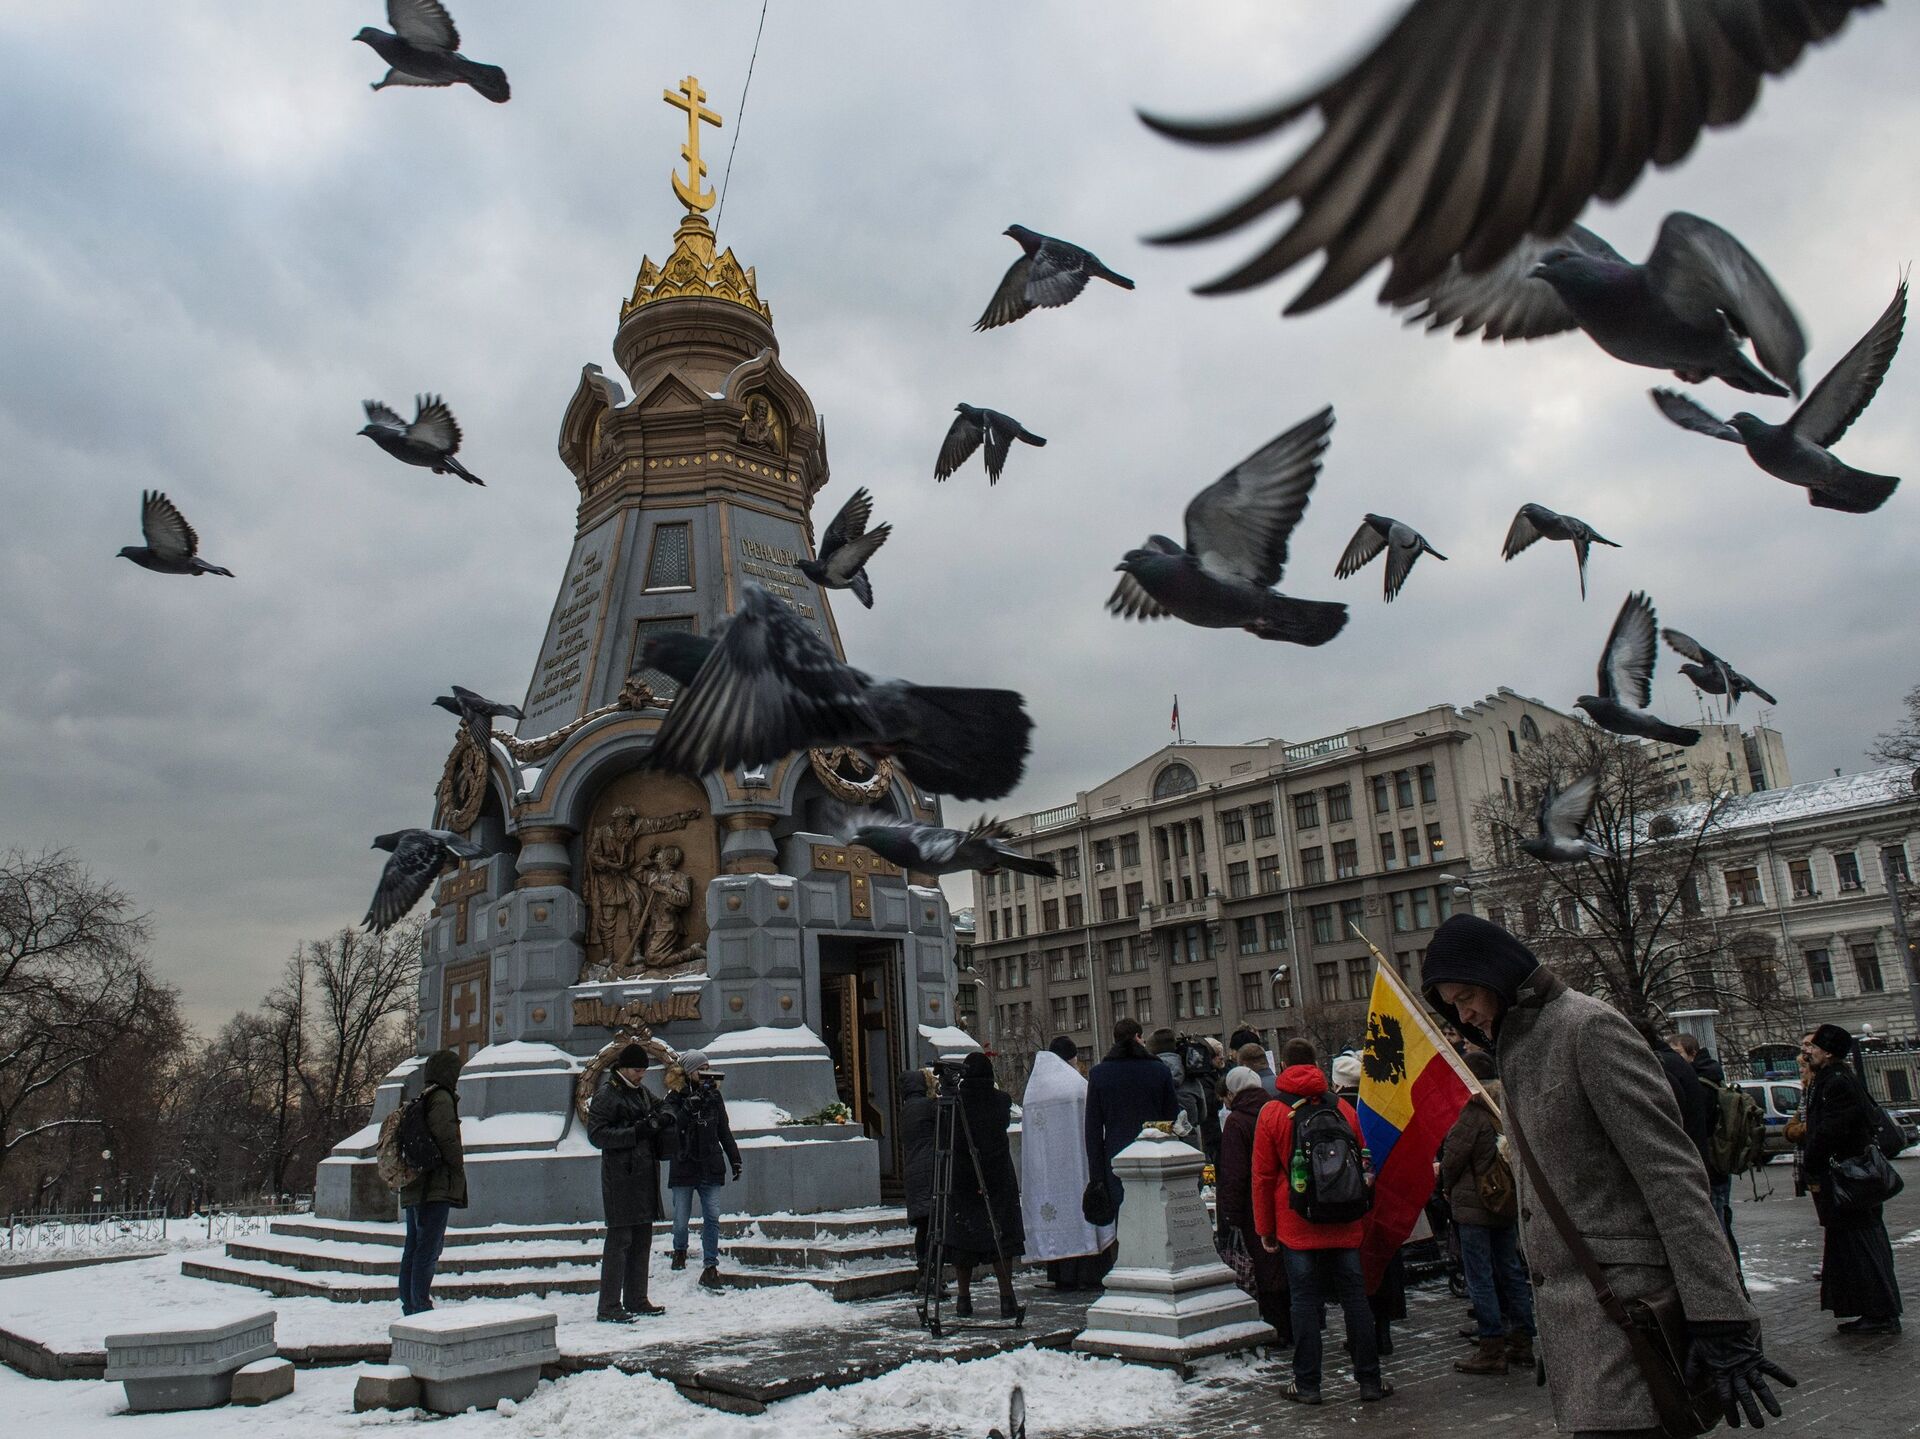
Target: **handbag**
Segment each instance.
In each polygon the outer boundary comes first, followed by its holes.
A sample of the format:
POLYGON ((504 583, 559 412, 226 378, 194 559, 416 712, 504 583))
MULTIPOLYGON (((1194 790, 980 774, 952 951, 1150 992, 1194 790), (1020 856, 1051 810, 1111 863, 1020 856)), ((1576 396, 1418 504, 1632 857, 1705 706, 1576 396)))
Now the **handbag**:
POLYGON ((1085 1222, 1098 1228, 1114 1224, 1117 1216, 1117 1206, 1114 1201, 1110 1186, 1104 1176, 1096 1176, 1091 1179, 1083 1192, 1082 1213, 1085 1222))
POLYGON ((1903 1191, 1904 1180, 1891 1164, 1882 1149, 1875 1144, 1869 1144, 1860 1155, 1832 1162, 1828 1170, 1826 1190, 1832 1210, 1843 1215, 1857 1215, 1873 1210, 1903 1191))
POLYGON ((1519 1153, 1535 1196, 1587 1279, 1607 1317, 1623 1330, 1633 1357, 1645 1381, 1656 1412, 1658 1430, 1669 1439, 1693 1439, 1719 1426, 1723 1412, 1711 1375, 1703 1368, 1690 1378, 1687 1363, 1690 1341, 1678 1290, 1672 1285, 1646 1296, 1623 1299, 1616 1295, 1592 1252, 1575 1227, 1532 1156, 1515 1113, 1506 1115, 1509 1140, 1519 1153))
POLYGON ((1253 1259, 1239 1230, 1232 1228, 1214 1233, 1214 1243, 1221 1262, 1232 1272, 1236 1286, 1250 1297, 1257 1297, 1257 1286, 1253 1259))

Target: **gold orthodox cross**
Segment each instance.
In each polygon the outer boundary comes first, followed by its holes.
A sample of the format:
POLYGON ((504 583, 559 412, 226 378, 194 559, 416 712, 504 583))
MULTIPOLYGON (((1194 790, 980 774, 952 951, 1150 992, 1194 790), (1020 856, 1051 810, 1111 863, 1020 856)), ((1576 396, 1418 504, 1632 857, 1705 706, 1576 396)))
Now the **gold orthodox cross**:
POLYGON ((488 871, 484 868, 469 868, 463 865, 455 875, 440 884, 436 898, 436 915, 443 915, 451 909, 455 915, 455 945, 464 945, 468 939, 470 901, 486 891, 488 884, 488 871))
POLYGON ((689 75, 682 81, 679 91, 663 91, 663 100, 688 114, 688 136, 680 152, 688 167, 686 179, 676 171, 672 177, 675 194, 691 212, 702 213, 712 208, 718 198, 711 188, 701 188, 709 169, 700 155, 700 124, 704 122, 720 128, 721 116, 705 107, 706 94, 695 77, 689 75))

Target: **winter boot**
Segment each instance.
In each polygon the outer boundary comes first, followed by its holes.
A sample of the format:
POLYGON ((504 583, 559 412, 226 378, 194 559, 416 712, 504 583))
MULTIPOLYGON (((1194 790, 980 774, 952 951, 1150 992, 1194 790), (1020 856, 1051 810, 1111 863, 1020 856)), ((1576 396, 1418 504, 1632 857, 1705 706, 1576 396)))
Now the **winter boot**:
POLYGON ((701 1272, 698 1279, 698 1283, 700 1287, 712 1290, 720 1290, 723 1285, 716 1266, 706 1266, 701 1272))
POLYGON ((1456 1361, 1453 1367, 1456 1371, 1468 1374, 1503 1375, 1509 1372, 1509 1365, 1506 1340, 1502 1338, 1482 1338, 1474 1355, 1467 1359, 1456 1361))
POLYGON ((670 1269, 675 1272, 683 1271, 686 1267, 687 1261, 687 1250, 673 1250, 671 1256, 670 1269))
POLYGON ((1506 1335, 1506 1354, 1509 1365, 1513 1368, 1525 1371, 1531 1371, 1535 1363, 1535 1356, 1532 1336, 1516 1331, 1506 1335))

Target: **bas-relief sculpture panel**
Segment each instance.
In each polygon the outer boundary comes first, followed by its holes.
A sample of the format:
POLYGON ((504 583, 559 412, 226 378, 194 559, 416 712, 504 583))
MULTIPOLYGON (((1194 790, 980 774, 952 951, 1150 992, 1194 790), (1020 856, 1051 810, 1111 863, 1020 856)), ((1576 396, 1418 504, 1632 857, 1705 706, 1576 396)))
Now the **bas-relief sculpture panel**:
POLYGON ((671 975, 701 969, 704 959, 706 889, 718 870, 718 843, 702 789, 686 778, 642 769, 615 778, 597 797, 582 839, 581 891, 589 916, 582 981, 671 975))

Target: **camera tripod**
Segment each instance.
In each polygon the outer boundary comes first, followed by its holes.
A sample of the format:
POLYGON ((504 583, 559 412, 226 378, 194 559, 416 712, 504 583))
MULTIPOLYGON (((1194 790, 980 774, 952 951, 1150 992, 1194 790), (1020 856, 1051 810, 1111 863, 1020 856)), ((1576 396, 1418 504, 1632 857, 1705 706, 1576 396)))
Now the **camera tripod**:
MULTIPOLYGON (((987 1188, 973 1134, 958 1092, 958 1080, 937 1066, 932 1203, 925 1260, 916 1290, 915 1305, 922 1326, 936 1338, 943 1334, 942 1306, 947 1225, 951 1209, 951 1191, 955 1162, 956 1134, 964 1133, 974 1178, 985 1208, 992 1237, 996 1266, 1010 1261, 987 1188)), ((1020 1328, 1024 1322, 1024 1308, 1015 1314, 1010 1327, 1020 1328)))

